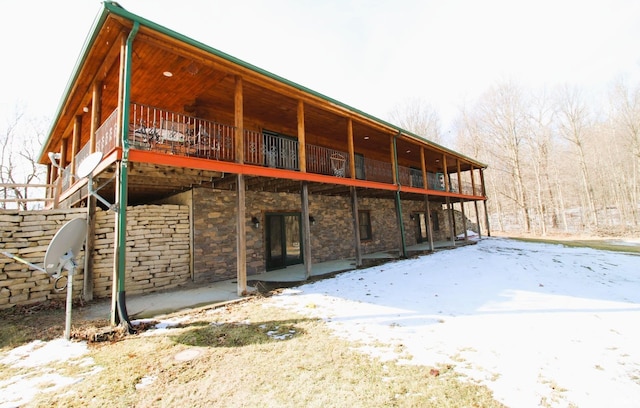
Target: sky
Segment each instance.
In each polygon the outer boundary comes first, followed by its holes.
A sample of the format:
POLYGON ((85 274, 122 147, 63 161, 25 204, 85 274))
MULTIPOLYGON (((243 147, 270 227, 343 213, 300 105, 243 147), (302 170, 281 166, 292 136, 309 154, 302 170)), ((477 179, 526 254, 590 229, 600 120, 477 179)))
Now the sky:
MULTIPOLYGON (((524 242, 502 238, 486 238, 473 245, 345 273, 312 283, 284 290, 281 294, 260 300, 268 307, 286 308, 310 317, 323 319, 333 334, 351 342, 357 350, 382 360, 423 366, 428 374, 430 368, 449 364, 460 377, 488 386, 497 400, 510 407, 636 407, 640 397, 640 325, 628 323, 640 321, 640 258, 634 254, 524 242)), ((39 392, 63 392, 65 386, 82 380, 62 371, 61 361, 84 366, 83 376, 99 373, 102 367, 89 356, 86 343, 57 339, 49 342, 36 341, 0 354, 0 364, 21 370, 19 375, 0 381, 0 408, 26 404, 39 392)), ((173 327, 198 317, 186 314, 165 320, 160 318, 155 330, 144 331, 141 335, 171 336, 173 327)), ((135 387, 153 386, 155 372, 150 372, 135 387)), ((640 246, 640 239, 617 243, 640 246)), ((196 348, 183 351, 188 354, 197 352, 196 348)))
MULTIPOLYGON (((118 3, 129 11, 288 79, 382 119, 398 106, 416 99, 432 106, 440 115, 442 124, 446 129, 460 108, 500 81, 513 81, 527 88, 553 87, 562 84, 574 85, 600 96, 615 79, 623 77, 634 83, 640 79, 640 2, 633 0, 547 0, 525 1, 499 0, 463 0, 441 1, 419 0, 244 0, 233 1, 210 0, 123 0, 118 3)), ((4 2, 0 20, 0 34, 3 60, 0 79, 0 120, 6 121, 18 108, 36 117, 53 117, 86 37, 103 4, 97 0, 26 0, 4 2)))

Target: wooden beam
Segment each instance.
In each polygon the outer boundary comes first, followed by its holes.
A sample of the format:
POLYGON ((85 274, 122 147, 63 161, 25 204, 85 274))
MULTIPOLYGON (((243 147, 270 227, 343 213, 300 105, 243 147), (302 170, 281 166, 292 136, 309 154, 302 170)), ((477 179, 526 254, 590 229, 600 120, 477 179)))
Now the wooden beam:
POLYGON ((244 163, 244 122, 243 99, 243 78, 237 74, 235 78, 234 107, 234 119, 236 131, 235 138, 236 162, 241 164, 244 163))
POLYGON ((470 170, 471 179, 472 189, 472 195, 475 196, 477 196, 476 195, 475 176, 474 175, 475 170, 473 165, 471 165, 470 170))
POLYGON ((301 209, 303 241, 303 259, 305 271, 305 280, 308 280, 311 276, 312 272, 311 245, 310 230, 309 211, 308 188, 308 182, 303 181, 301 187, 301 209))
POLYGON ((74 123, 72 137, 72 142, 71 161, 70 166, 71 170, 70 179, 70 183, 73 184, 76 180, 75 174, 77 173, 77 168, 78 164, 76 161, 76 157, 80 149, 80 142, 82 127, 82 118, 79 114, 74 117, 74 123))
POLYGON ((461 172, 460 161, 457 157, 456 159, 457 169, 458 188, 459 195, 460 194, 462 194, 462 185, 461 172))
POLYGON ((467 229, 466 216, 464 206, 464 202, 461 198, 459 202, 461 208, 463 228, 464 238, 466 242, 468 238, 467 229))
POLYGON ((476 217, 478 228, 478 238, 481 239, 482 239, 481 225, 480 219, 478 206, 478 202, 476 201, 472 202, 474 203, 476 217))
POLYGON ((116 131, 116 147, 122 147, 122 138, 119 136, 122 135, 124 106, 124 93, 125 79, 126 43, 127 39, 125 33, 121 33, 120 38, 120 58, 119 73, 118 96, 117 104, 118 108, 116 131))
MULTIPOLYGON (((84 268, 83 272, 84 276, 83 281, 83 298, 85 301, 89 301, 93 300, 93 266, 95 242, 96 209, 96 198, 91 195, 87 197, 87 228, 84 255, 84 268)), ((89 182, 93 183, 91 176, 89 182)))
POLYGON ((237 178, 237 199, 236 204, 237 210, 236 214, 237 214, 236 224, 237 228, 236 240, 237 246, 237 292, 238 296, 243 296, 247 294, 246 253, 246 205, 245 188, 244 175, 238 173, 237 178))
POLYGON ((452 206, 451 205, 450 199, 447 195, 447 197, 445 197, 446 207, 446 211, 448 215, 450 231, 451 233, 451 242, 452 246, 455 246, 455 224, 452 206))
POLYGON ((450 192, 450 186, 448 173, 447 166, 447 161, 446 156, 447 155, 443 154, 442 159, 443 170, 444 176, 445 186, 445 190, 446 192, 450 192))
POLYGON ((422 174, 423 186, 424 189, 428 189, 428 181, 426 165, 424 147, 420 146, 420 154, 421 170, 422 174))
POLYGON ((297 119, 298 141, 298 148, 299 166, 300 172, 306 173, 306 149, 305 126, 305 119, 304 104, 302 100, 298 100, 297 111, 297 119))
POLYGON ((347 131, 349 162, 349 166, 351 178, 354 179, 356 178, 355 157, 354 139, 353 130, 353 122, 351 118, 347 118, 347 131))
POLYGON ((360 232, 359 227, 359 215, 358 206, 357 191, 355 187, 350 187, 351 204, 352 212, 354 235, 355 257, 356 264, 356 268, 362 266, 362 256, 360 232))
POLYGON ((427 229, 429 245, 430 251, 434 251, 433 236, 433 232, 431 218, 431 214, 429 200, 429 195, 425 195, 425 200, 426 214, 425 216, 427 224, 427 229))
POLYGON ((90 153, 94 153, 96 150, 96 140, 95 135, 100 125, 101 121, 102 101, 101 103, 102 92, 102 88, 103 84, 102 81, 95 81, 93 85, 92 93, 91 112, 91 119, 90 138, 89 142, 90 146, 90 153))

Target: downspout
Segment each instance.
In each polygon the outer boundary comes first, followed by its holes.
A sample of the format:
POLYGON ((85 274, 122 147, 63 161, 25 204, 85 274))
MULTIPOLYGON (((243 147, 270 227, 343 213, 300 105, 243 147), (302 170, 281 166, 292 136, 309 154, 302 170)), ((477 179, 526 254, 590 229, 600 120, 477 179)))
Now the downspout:
POLYGON ((399 170, 398 163, 397 146, 396 142, 397 138, 401 134, 399 133, 393 136, 393 154, 395 159, 394 161, 397 187, 395 196, 396 200, 396 204, 397 218, 399 223, 401 236, 402 254, 403 258, 407 258, 407 251, 405 237, 405 232, 400 195, 400 187, 401 189, 399 170))
POLYGON ((126 223, 128 196, 128 167, 129 145, 128 136, 129 112, 131 88, 131 73, 132 43, 139 29, 139 22, 135 21, 132 29, 126 41, 126 47, 123 97, 122 128, 122 159, 120 162, 119 194, 120 200, 118 207, 118 235, 117 239, 118 257, 118 292, 117 299, 118 315, 120 320, 120 324, 124 326, 131 332, 133 331, 126 308, 125 276, 126 260, 126 223))

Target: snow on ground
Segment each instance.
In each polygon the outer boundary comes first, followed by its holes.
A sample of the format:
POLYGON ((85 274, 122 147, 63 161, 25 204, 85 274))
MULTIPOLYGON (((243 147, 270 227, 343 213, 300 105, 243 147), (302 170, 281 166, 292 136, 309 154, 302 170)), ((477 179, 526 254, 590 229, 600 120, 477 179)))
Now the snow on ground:
POLYGON ((487 385, 498 400, 511 407, 536 407, 542 405, 565 407, 574 404, 580 407, 637 407, 640 396, 640 258, 636 255, 544 244, 527 243, 506 239, 488 238, 474 245, 342 274, 335 277, 285 291, 270 301, 277 306, 291 308, 308 315, 325 319, 338 336, 360 342, 362 350, 384 359, 394 359, 403 363, 433 366, 448 363, 471 380, 487 385))
MULTIPOLYGON (((54 392, 66 386, 82 380, 82 377, 76 378, 63 375, 48 366, 52 364, 71 361, 78 366, 87 367, 94 367, 93 359, 80 359, 87 351, 87 345, 83 342, 71 342, 64 339, 57 339, 47 342, 37 340, 22 346, 13 349, 6 353, 0 354, 0 364, 18 368, 28 368, 32 369, 22 374, 0 381, 0 408, 18 407, 31 401, 38 392, 54 392)), ((85 375, 90 375, 97 370, 93 370, 85 375)))

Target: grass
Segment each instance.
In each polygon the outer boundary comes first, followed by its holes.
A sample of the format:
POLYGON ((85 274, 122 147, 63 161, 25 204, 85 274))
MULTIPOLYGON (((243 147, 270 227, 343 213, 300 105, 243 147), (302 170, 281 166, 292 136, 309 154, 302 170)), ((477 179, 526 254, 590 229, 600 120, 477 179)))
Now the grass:
MULTIPOLYGON (((106 342, 90 343, 90 352, 79 361, 59 363, 44 370, 79 379, 74 383, 54 391, 43 389, 27 406, 48 406, 83 407, 89 406, 184 407, 345 407, 500 407, 488 389, 465 380, 456 373, 454 366, 426 367, 378 360, 355 350, 356 345, 337 338, 330 333, 322 321, 301 316, 291 311, 269 306, 264 298, 256 297, 240 303, 216 309, 203 309, 184 316, 180 324, 165 331, 143 328, 136 334, 118 337, 106 342)), ((47 333, 54 338, 62 335, 63 311, 50 311, 35 319, 12 318, 14 331, 24 330, 24 335, 10 337, 2 343, 3 351, 47 333), (53 328, 46 331, 44 325, 48 319, 53 328), (28 327, 37 322, 39 328, 28 327)), ((26 375, 25 369, 18 369, 0 364, 0 384, 18 374, 26 375)), ((74 321, 72 334, 78 337, 89 331, 90 323, 74 321)))
POLYGON ((513 237, 512 239, 528 242, 556 244, 572 247, 584 247, 601 250, 630 253, 635 254, 640 254, 640 244, 636 245, 626 245, 616 244, 616 242, 611 240, 601 239, 576 240, 574 239, 554 239, 532 238, 513 237))

